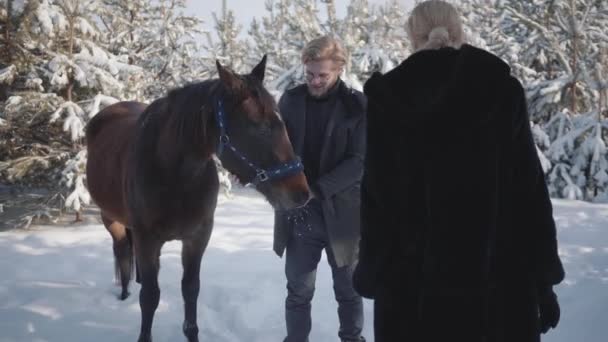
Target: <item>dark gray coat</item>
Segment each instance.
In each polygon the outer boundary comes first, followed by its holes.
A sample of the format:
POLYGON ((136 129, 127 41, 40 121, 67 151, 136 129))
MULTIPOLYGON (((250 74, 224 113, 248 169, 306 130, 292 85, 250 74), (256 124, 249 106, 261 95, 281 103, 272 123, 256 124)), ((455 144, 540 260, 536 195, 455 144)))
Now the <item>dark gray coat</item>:
MULTIPOLYGON (((363 172, 363 158, 365 151, 365 112, 366 100, 362 93, 349 88, 339 81, 338 98, 333 112, 327 126, 321 151, 321 157, 319 169, 320 177, 316 184, 311 184, 320 194, 331 247, 338 267, 355 263, 357 259, 360 234, 360 183, 363 172)), ((307 93, 306 85, 300 85, 284 93, 279 102, 279 108, 296 154, 302 156, 305 140, 306 99, 307 93)), ((293 228, 283 212, 275 212, 274 237, 274 251, 281 257, 293 228)))

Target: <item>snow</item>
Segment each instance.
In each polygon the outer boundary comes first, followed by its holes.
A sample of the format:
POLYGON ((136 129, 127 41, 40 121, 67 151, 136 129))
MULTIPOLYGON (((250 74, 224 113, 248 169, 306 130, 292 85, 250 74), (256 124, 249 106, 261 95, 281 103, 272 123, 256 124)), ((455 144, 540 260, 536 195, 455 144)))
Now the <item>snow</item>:
POLYGON ((87 150, 85 149, 77 153, 75 157, 67 161, 64 169, 62 172, 62 180, 67 188, 71 190, 71 192, 65 200, 65 207, 70 208, 78 212, 81 210, 81 204, 90 204, 90 195, 84 183, 86 178, 85 170, 86 168, 87 154, 87 150))
POLYGON ((17 106, 21 104, 23 99, 21 96, 11 96, 6 100, 5 105, 6 107, 13 106, 17 106))
POLYGON ((67 24, 64 17, 59 14, 48 0, 43 0, 40 4, 36 10, 35 14, 39 27, 33 27, 35 33, 42 33, 47 35, 50 37, 55 37, 54 26, 63 31, 67 28, 67 24))
POLYGON ((555 333, 550 333, 544 341, 553 342, 583 341, 587 342, 604 341, 608 332, 608 204, 591 204, 579 201, 553 200, 556 211, 556 222, 558 227, 559 251, 567 273, 566 281, 557 288, 562 310, 561 322, 555 333))
MULTIPOLYGON (((0 322, 0 341, 134 341, 139 329, 138 284, 131 284, 132 295, 124 302, 118 301, 119 288, 112 283, 113 267, 110 236, 101 225, 46 227, 0 233, 0 322)), ((272 252, 272 209, 262 198, 251 190, 238 188, 231 199, 220 196, 212 238, 203 260, 198 320, 201 340, 218 342, 231 341, 248 341, 257 342, 280 341, 284 336, 284 299, 285 295, 284 262, 272 252)), ((562 319, 558 327, 543 338, 544 342, 604 342, 608 326, 608 205, 554 199, 554 205, 562 259, 567 271, 567 278, 557 289, 562 307, 562 319)), ((181 325, 183 318, 183 307, 180 289, 181 270, 179 242, 169 242, 162 250, 160 278, 161 300, 155 317, 153 332, 155 341, 182 341, 181 325)), ((316 292, 313 302, 313 329, 310 340, 317 342, 336 341, 338 322, 331 284, 331 273, 324 256, 320 264, 316 292)), ((364 336, 373 342, 371 301, 364 301, 366 320, 364 336)))
POLYGON ((91 37, 95 37, 99 34, 98 33, 97 29, 86 20, 83 18, 77 18, 77 25, 76 25, 79 30, 83 35, 91 37))
POLYGON ((10 66, 0 69, 0 84, 8 84, 10 85, 13 81, 17 73, 17 69, 14 65, 10 65, 10 66))
POLYGON ((71 141, 75 141, 84 136, 84 129, 85 125, 84 121, 84 112, 80 106, 74 102, 66 101, 51 115, 49 122, 52 123, 56 121, 61 117, 64 112, 66 113, 66 118, 64 119, 63 130, 70 133, 71 141))
POLYGON ((97 114, 100 110, 102 108, 116 103, 120 101, 119 100, 113 97, 104 95, 102 94, 97 94, 94 98, 92 103, 88 111, 88 117, 91 118, 97 114))

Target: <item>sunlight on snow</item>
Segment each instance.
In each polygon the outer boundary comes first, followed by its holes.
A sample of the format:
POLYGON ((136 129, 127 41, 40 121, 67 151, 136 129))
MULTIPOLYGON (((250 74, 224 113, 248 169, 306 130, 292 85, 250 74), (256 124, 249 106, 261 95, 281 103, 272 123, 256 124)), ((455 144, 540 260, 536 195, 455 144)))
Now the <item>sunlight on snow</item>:
POLYGON ((63 317, 63 315, 58 311, 54 308, 47 306, 39 304, 35 304, 31 303, 33 304, 29 304, 21 306, 21 308, 27 311, 49 318, 53 320, 57 320, 63 317))

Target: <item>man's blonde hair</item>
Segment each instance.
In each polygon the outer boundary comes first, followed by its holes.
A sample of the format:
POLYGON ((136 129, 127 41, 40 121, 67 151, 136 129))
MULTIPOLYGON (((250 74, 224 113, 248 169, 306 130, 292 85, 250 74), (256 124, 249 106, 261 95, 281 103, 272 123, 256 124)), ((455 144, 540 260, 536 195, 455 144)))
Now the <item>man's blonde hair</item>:
POLYGON ((445 1, 437 0, 430 0, 419 4, 414 8, 407 22, 407 32, 413 45, 415 51, 421 50, 436 49, 449 46, 455 48, 459 48, 464 42, 465 37, 460 16, 455 7, 445 1))
POLYGON ((338 40, 330 36, 321 36, 309 42, 302 51, 301 58, 302 63, 305 64, 311 61, 332 60, 338 64, 341 67, 346 64, 346 53, 343 47, 338 40))

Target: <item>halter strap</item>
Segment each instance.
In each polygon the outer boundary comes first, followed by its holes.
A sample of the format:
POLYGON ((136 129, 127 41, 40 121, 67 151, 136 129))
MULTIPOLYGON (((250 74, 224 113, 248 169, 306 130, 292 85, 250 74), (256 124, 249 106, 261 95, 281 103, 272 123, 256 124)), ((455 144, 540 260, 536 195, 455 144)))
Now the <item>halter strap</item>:
POLYGON ((223 102, 219 99, 216 114, 216 118, 218 123, 219 133, 219 142, 216 154, 219 158, 226 147, 230 150, 244 163, 254 170, 256 175, 252 180, 251 183, 256 184, 276 180, 290 176, 302 171, 303 171, 304 167, 299 157, 289 162, 281 164, 275 167, 268 169, 260 168, 251 161, 231 143, 227 130, 223 102))

